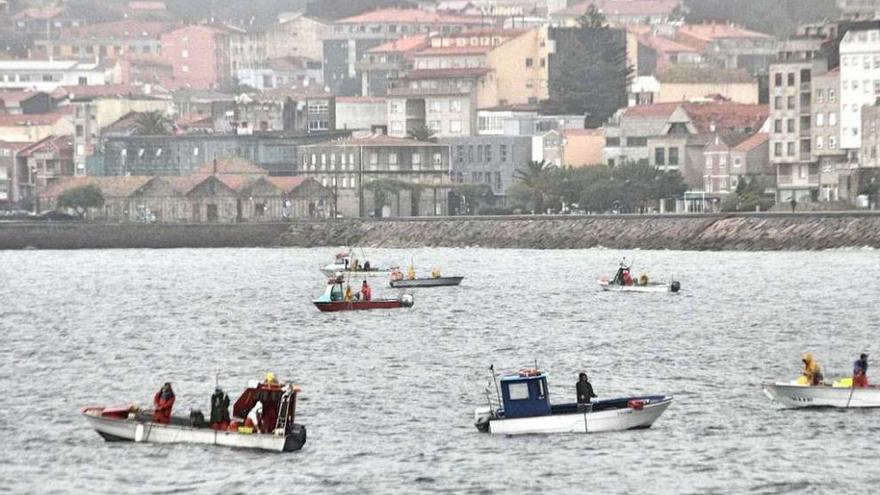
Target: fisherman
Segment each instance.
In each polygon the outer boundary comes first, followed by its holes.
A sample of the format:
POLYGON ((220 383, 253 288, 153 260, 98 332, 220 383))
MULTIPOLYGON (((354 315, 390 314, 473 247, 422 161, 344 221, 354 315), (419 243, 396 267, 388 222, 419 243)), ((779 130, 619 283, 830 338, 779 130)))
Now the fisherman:
POLYGON ((244 426, 251 428, 256 432, 261 432, 260 426, 262 421, 263 411, 263 404, 261 401, 257 401, 247 415, 244 426))
POLYGON ((369 260, 366 260, 363 267, 364 271, 370 271, 371 267, 370 262, 369 260))
POLYGON ((352 263, 350 269, 353 271, 358 271, 359 269, 359 261, 355 258, 352 263))
POLYGON ((441 272, 439 268, 438 267, 434 267, 432 270, 432 277, 435 278, 440 278, 441 276, 441 272))
POLYGON ((227 430, 230 421, 230 417, 228 409, 230 404, 230 400, 228 396, 219 385, 215 387, 215 391, 211 398, 211 406, 210 425, 213 430, 227 430))
POLYGON ((351 286, 347 284, 345 290, 344 297, 344 301, 347 302, 351 302, 355 299, 354 298, 353 292, 351 286))
POLYGON ((367 282, 367 280, 364 280, 361 289, 361 294, 362 300, 366 301, 370 301, 371 299, 371 289, 367 282))
POLYGON ((414 280, 416 277, 416 273, 413 265, 411 265, 408 269, 407 275, 409 280, 414 280))
POLYGON ((156 423, 166 424, 170 422, 172 408, 175 401, 175 396, 170 382, 166 382, 158 392, 154 396, 154 414, 153 421, 156 423))
POLYGON ((859 359, 854 362, 853 371, 853 387, 860 387, 858 388, 868 387, 867 371, 868 369, 868 354, 862 353, 859 358, 859 359))
POLYGON ((597 397, 593 390, 591 383, 589 382, 587 374, 581 371, 576 387, 578 410, 579 412, 583 411, 587 411, 591 409, 591 398, 597 397))
POLYGON ((267 372, 263 385, 266 387, 278 387, 279 383, 276 378, 273 372, 267 372))
POLYGON ((820 385, 824 379, 820 366, 811 353, 806 353, 802 360, 804 364, 803 375, 806 380, 806 383, 810 385, 820 385))

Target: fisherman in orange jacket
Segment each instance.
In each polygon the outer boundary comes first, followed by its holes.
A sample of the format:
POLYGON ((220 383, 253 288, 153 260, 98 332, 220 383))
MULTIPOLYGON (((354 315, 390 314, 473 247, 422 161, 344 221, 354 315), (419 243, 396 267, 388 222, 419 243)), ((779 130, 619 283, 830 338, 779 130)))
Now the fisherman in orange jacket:
POLYGON ((175 396, 170 382, 166 382, 163 386, 154 396, 154 416, 153 421, 156 423, 166 424, 170 422, 172 408, 175 400, 175 396))
POLYGON ((371 299, 371 289, 366 280, 364 280, 362 285, 361 292, 362 299, 365 301, 370 301, 371 299))

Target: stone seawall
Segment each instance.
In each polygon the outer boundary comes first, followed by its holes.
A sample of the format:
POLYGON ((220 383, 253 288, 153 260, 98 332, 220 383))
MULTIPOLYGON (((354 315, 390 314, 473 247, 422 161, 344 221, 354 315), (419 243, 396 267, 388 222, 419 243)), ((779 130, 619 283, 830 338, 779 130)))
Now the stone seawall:
POLYGON ((626 249, 725 250, 812 250, 851 247, 880 247, 880 214, 854 212, 849 213, 702 215, 523 217, 498 217, 388 220, 368 221, 349 220, 332 222, 294 224, 278 241, 284 246, 341 246, 348 245, 403 248, 430 246, 473 246, 503 248, 568 249, 599 247, 626 249))
POLYGON ((184 225, 166 224, 113 224, 66 222, 42 223, 0 223, 0 249, 23 249, 27 248, 50 249, 154 248, 217 247, 253 247, 274 245, 282 234, 288 229, 289 224, 188 224, 184 225))

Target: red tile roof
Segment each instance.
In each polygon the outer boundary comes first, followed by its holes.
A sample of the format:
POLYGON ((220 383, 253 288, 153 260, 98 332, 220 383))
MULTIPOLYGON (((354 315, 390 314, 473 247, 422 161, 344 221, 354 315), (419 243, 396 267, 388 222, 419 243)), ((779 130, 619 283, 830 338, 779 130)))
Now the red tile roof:
POLYGON ((405 78, 410 80, 417 79, 442 79, 465 78, 469 78, 482 76, 492 71, 493 69, 482 67, 484 68, 460 68, 438 69, 425 69, 415 70, 408 72, 405 78))
POLYGON ((656 50, 668 53, 677 53, 682 52, 695 53, 699 53, 697 50, 689 46, 661 36, 644 35, 639 37, 639 41, 645 45, 656 50))
POLYGON ((713 124, 718 132, 732 129, 739 129, 750 128, 754 130, 760 129, 769 116, 769 109, 768 105, 721 102, 722 103, 682 103, 683 107, 694 124, 700 132, 709 132, 713 124))
POLYGON ((62 178, 54 182, 48 187, 40 191, 40 196, 44 198, 52 198, 57 197, 68 190, 87 185, 93 185, 99 188, 105 197, 127 197, 133 194, 155 178, 151 176, 114 176, 112 177, 74 177, 62 178))
POLYGON ((306 177, 298 177, 286 176, 282 177, 276 176, 266 177, 265 180, 281 190, 289 193, 311 179, 306 177))
POLYGON ((46 94, 43 92, 37 91, 18 90, 14 91, 6 91, 0 92, 0 102, 1 100, 6 107, 29 99, 41 94, 46 94))
POLYGON ((337 96, 336 99, 337 104, 342 103, 385 103, 387 98, 383 97, 374 97, 352 96, 337 96))
POLYGON ((195 175, 211 175, 215 174, 230 175, 268 175, 268 172, 251 161, 240 157, 230 156, 231 157, 220 158, 204 164, 192 174, 195 175))
POLYGON ((50 125, 56 123, 61 119, 70 116, 72 109, 68 107, 59 109, 52 113, 23 115, 4 115, 0 114, 0 127, 6 127, 40 125, 50 125))
POLYGON ((379 23, 387 23, 410 24, 414 23, 423 24, 460 24, 479 25, 487 23, 482 17, 452 15, 434 12, 429 12, 417 9, 400 9, 390 8, 372 11, 339 20, 336 24, 379 23))
POLYGON ((127 4, 127 8, 131 10, 148 11, 162 11, 166 10, 166 6, 165 2, 159 1, 129 1, 127 4))
POLYGON ((551 15, 566 17, 583 15, 587 10, 590 5, 595 5, 600 12, 606 15, 646 15, 669 14, 680 3, 679 0, 588 0, 556 12, 551 15))
POLYGON ((428 46, 429 43, 427 35, 419 35, 417 36, 409 36, 397 39, 377 46, 367 50, 367 53, 405 53, 420 49, 428 46))
POLYGON ((629 107, 623 112, 626 117, 670 117, 674 111, 683 104, 679 102, 668 102, 649 105, 640 105, 629 107))
POLYGON ((497 47, 495 46, 448 46, 446 47, 430 47, 420 50, 413 55, 416 56, 433 56, 456 55, 483 54, 487 53, 497 47))
POLYGON ((744 141, 738 144, 734 149, 734 151, 749 151, 765 143, 769 140, 769 133, 756 133, 744 141))
POLYGON ((73 152, 73 138, 70 134, 65 136, 49 136, 36 142, 27 144, 25 147, 20 148, 17 154, 26 157, 31 156, 35 153, 48 152, 53 152, 59 155, 66 155, 72 158, 73 152))
POLYGON ((768 39, 773 38, 769 35, 749 30, 738 26, 727 24, 697 24, 695 25, 684 25, 679 27, 678 32, 688 36, 705 41, 710 41, 723 38, 757 38, 768 39))
POLYGON ((673 65, 671 66, 657 70, 654 76, 659 83, 688 84, 748 84, 752 83, 757 84, 756 79, 749 74, 745 69, 725 69, 709 67, 704 67, 688 65, 673 65))
POLYGON ((27 19, 46 20, 51 19, 58 16, 65 11, 62 7, 33 7, 22 10, 13 16, 13 20, 22 20, 27 19))

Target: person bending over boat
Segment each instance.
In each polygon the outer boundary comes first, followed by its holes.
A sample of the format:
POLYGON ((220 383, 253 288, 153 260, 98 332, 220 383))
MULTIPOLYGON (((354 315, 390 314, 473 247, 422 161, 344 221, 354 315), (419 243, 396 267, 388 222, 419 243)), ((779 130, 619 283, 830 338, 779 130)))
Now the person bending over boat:
POLYGON ((362 284, 361 290, 361 294, 362 300, 366 301, 370 301, 371 299, 371 289, 367 282, 367 280, 364 280, 362 284))
POLYGON ((170 422, 172 408, 175 401, 175 395, 170 382, 166 382, 158 392, 154 396, 154 414, 153 421, 156 423, 166 424, 170 422))
POLYGON ((244 426, 250 428, 252 428, 254 432, 261 432, 260 426, 262 422, 263 412, 263 405, 261 401, 257 401, 250 411, 247 415, 244 426))
POLYGON ((590 382, 589 382, 587 374, 583 372, 579 374, 579 379, 576 385, 578 411, 590 409, 591 398, 597 397, 590 382))
POLYGON ((811 353, 806 353, 802 360, 804 364, 803 375, 807 384, 812 385, 820 385, 824 379, 820 366, 811 353))
POLYGON ((867 373, 868 367, 868 354, 862 353, 859 358, 859 359, 854 362, 853 373, 853 387, 867 387, 868 385, 867 373))
POLYGON ((227 394, 218 386, 217 386, 214 393, 211 398, 211 406, 210 425, 213 430, 226 430, 229 424, 230 420, 229 410, 230 400, 227 394))

